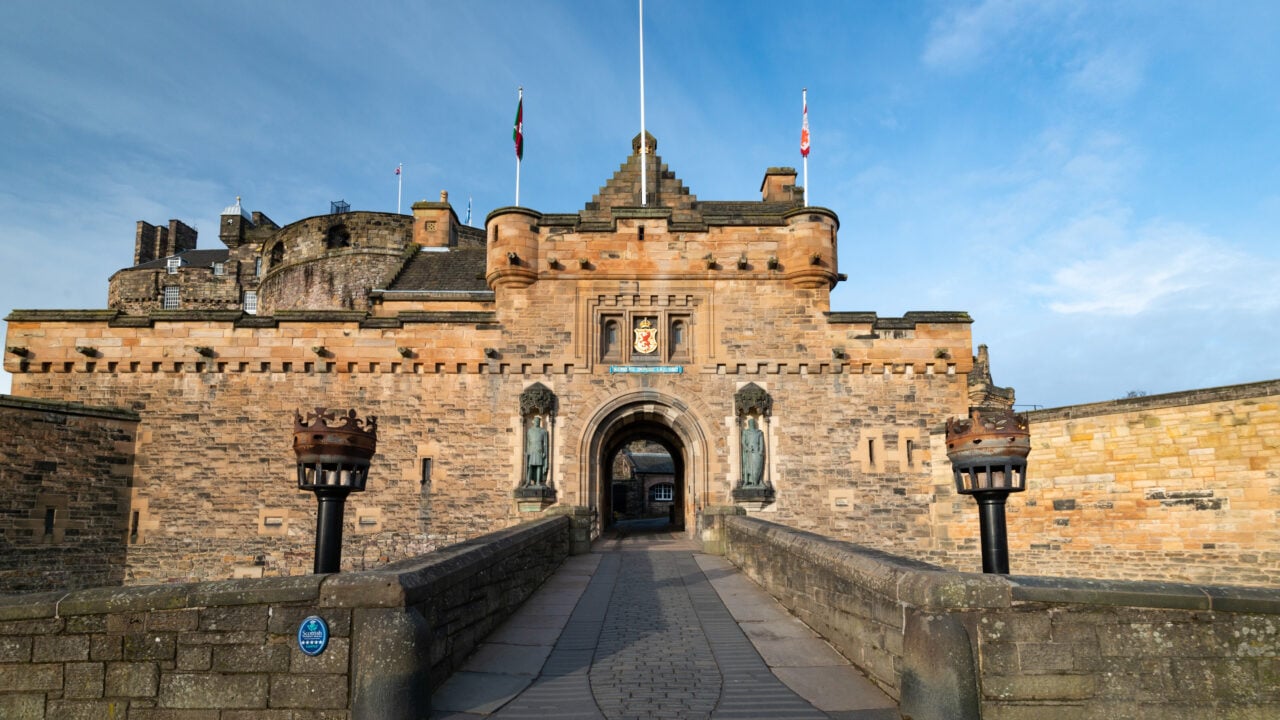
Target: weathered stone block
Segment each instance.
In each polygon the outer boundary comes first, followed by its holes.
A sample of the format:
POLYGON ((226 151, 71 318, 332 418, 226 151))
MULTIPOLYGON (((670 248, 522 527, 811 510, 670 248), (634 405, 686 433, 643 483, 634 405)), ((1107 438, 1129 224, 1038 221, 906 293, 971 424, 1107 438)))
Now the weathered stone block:
POLYGON ((348 690, 346 682, 336 681, 332 675, 277 675, 272 677, 270 692, 270 706, 277 708, 343 708, 347 707, 348 690))
POLYGON ((176 637, 171 634, 142 633, 125 635, 123 639, 122 659, 128 661, 167 660, 174 660, 176 653, 176 637))
MULTIPOLYGON (((225 715, 220 711, 215 709, 175 709, 153 708, 135 708, 136 703, 131 703, 130 710, 130 720, 136 719, 141 720, 218 720, 225 715)), ((247 711, 251 713, 258 711, 247 711)))
POLYGON ((90 641, 90 660, 101 661, 120 660, 123 655, 123 637, 116 635, 93 635, 90 641))
POLYGON ((175 673, 163 675, 160 682, 159 703, 161 708, 191 708, 254 709, 267 707, 269 685, 267 676, 258 674, 234 675, 211 673, 175 673))
POLYGON ((284 642, 264 645, 235 645, 213 646, 212 651, 212 670, 220 672, 288 672, 290 649, 284 642))
POLYGON ((103 700, 53 700, 49 702, 47 718, 51 720, 100 720, 104 718, 123 718, 128 708, 128 703, 124 701, 105 699, 103 700))
POLYGON ((0 663, 21 662, 27 662, 31 660, 32 646, 32 638, 17 636, 0 636, 0 663))
POLYGON ((1074 649, 1071 645, 1056 643, 1023 642, 1018 644, 1021 669, 1025 674, 1038 674, 1062 672, 1073 670, 1075 660, 1074 649))
POLYGON ((103 697, 104 667, 102 663, 67 663, 64 669, 64 697, 70 699, 87 699, 103 697))
POLYGON ((210 670, 212 663, 212 647, 205 645, 178 645, 175 666, 177 670, 196 671, 210 670))
POLYGON ((148 662, 138 663, 126 663, 117 662, 106 664, 106 696, 111 697, 155 697, 158 691, 160 672, 157 664, 148 662))
POLYGON ((38 636, 34 638, 32 653, 32 662, 69 662, 84 661, 89 659, 89 635, 63 635, 61 636, 38 636))
POLYGON ((0 665, 0 692, 19 692, 35 690, 61 690, 63 685, 63 665, 54 663, 52 664, 8 664, 0 665))
POLYGON ((10 720, 45 720, 45 696, 41 694, 5 694, 0 696, 0 717, 10 720))
POLYGON ((166 632, 191 631, 197 628, 201 613, 195 609, 183 609, 149 613, 146 618, 146 630, 157 633, 166 632))
POLYGON ((1027 676, 987 676, 983 678, 982 691, 984 699, 1007 701, 1046 700, 1057 701, 1084 700, 1094 696, 1096 677, 1081 675, 1029 675, 1027 676))
POLYGON ((265 605, 250 605, 238 607, 211 607, 200 610, 199 629, 204 632, 253 632, 266 630, 269 608, 265 605))

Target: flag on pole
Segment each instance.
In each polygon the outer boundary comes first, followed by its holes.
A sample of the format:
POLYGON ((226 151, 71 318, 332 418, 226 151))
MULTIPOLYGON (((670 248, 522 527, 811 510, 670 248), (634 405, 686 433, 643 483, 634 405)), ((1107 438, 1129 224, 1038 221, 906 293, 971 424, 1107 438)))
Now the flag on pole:
POLYGON ((394 172, 394 174, 398 176, 401 175, 401 168, 397 167, 394 172))
POLYGON ((513 138, 515 153, 518 159, 522 159, 523 151, 522 105, 522 96, 518 102, 513 128, 513 138))
POLYGON ((803 100, 802 127, 800 145, 801 156, 807 158, 810 151, 810 134, 807 116, 807 99, 803 100))

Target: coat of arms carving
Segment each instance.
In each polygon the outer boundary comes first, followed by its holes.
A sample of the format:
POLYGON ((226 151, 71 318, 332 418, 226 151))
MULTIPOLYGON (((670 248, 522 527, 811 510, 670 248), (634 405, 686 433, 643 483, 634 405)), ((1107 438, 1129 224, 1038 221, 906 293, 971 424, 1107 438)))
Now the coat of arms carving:
POLYGON ((637 353, 646 354, 650 354, 656 351, 658 347, 657 330, 650 319, 646 318, 640 321, 634 331, 635 336, 634 347, 637 353))

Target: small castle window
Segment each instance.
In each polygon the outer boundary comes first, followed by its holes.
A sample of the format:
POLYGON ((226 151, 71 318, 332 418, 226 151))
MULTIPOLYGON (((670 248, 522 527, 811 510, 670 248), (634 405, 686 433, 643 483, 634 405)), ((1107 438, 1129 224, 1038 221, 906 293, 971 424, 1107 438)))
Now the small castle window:
POLYGON ((662 483, 654 486, 650 489, 650 500, 656 502, 669 502, 673 500, 674 496, 674 485, 671 483, 662 483))
POLYGON ((283 261, 284 253, 284 248, 283 243, 278 243, 270 250, 270 267, 273 268, 277 267, 283 261))
POLYGON ((56 513, 56 508, 51 506, 45 508, 44 529, 44 536, 52 536, 54 532, 56 513))
POLYGON ((258 300, 256 291, 245 291, 243 298, 243 309, 246 314, 257 314, 258 310, 258 300))
POLYGON ((260 257, 255 258, 254 272, 255 276, 261 276, 263 269, 263 259, 260 257))
POLYGON ((163 292, 162 309, 177 309, 180 303, 179 286, 165 286, 163 292))
POLYGON ((670 359, 678 361, 685 361, 689 359, 688 319, 684 317, 673 317, 669 323, 668 346, 670 359))
POLYGON ((181 265, 181 259, 178 257, 169 257, 166 262, 166 269, 168 274, 177 274, 181 265))
POLYGON ((615 318, 609 318, 604 321, 604 326, 602 330, 600 347, 602 359, 619 359, 621 355, 620 328, 621 326, 619 320, 615 318))
POLYGON ((213 275, 218 276, 225 276, 225 264, 221 262, 214 262, 212 265, 213 275))
POLYGON ((914 440, 910 439, 906 439, 905 445, 906 463, 908 467, 914 467, 914 440))

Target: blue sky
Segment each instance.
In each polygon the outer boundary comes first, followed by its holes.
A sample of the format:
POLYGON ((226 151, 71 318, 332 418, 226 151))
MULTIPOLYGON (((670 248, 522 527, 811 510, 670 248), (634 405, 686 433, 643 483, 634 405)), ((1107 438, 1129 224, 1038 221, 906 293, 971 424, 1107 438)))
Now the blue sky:
MULTIPOLYGON (((701 199, 755 199, 766 166, 799 165, 800 90, 807 85, 813 138, 809 177, 811 203, 833 209, 841 217, 840 269, 850 277, 833 292, 833 308, 896 315, 912 310, 966 310, 974 316, 974 342, 990 345, 996 382, 1017 388, 1019 404, 1055 405, 1280 378, 1280 4, 1267 0, 1224 3, 991 0, 971 2, 733 2, 649 0, 645 9, 647 123, 663 159, 701 199)), ((510 138, 517 86, 524 85, 526 143, 520 203, 545 212, 578 211, 625 159, 639 124, 636 5, 634 1, 412 2, 23 2, 7 5, 0 59, 0 308, 104 308, 108 275, 131 262, 135 221, 181 219, 201 229, 200 248, 216 248, 217 214, 237 197, 282 224, 327 211, 331 200, 346 199, 354 209, 395 210, 395 165, 404 163, 405 206, 447 189, 460 215, 471 196, 477 225, 492 208, 513 204, 514 160, 510 138)))

